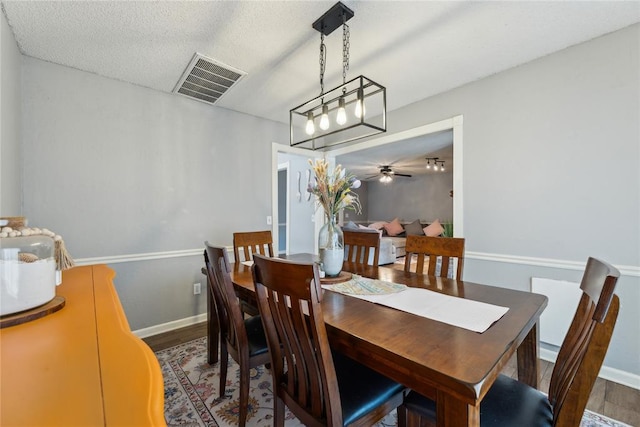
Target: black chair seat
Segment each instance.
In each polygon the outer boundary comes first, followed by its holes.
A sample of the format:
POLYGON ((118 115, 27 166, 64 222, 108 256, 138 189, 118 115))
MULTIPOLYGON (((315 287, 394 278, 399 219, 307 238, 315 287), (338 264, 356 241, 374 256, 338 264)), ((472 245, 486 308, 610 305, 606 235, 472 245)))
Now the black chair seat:
POLYGON ((268 352, 268 346, 264 332, 260 315, 257 315, 244 320, 248 340, 250 357, 268 352))
POLYGON ((405 387, 353 360, 337 352, 332 352, 334 364, 340 392, 343 417, 343 424, 348 425, 380 406, 397 394, 402 392, 405 387))
MULTIPOLYGON (((539 391, 523 383, 503 375, 500 375, 482 401, 480 409, 480 423, 482 427, 544 427, 553 425, 553 410, 546 395, 539 391)), ((404 403, 410 410, 432 419, 436 419, 436 409, 435 402, 415 392, 411 392, 405 399, 404 403)))

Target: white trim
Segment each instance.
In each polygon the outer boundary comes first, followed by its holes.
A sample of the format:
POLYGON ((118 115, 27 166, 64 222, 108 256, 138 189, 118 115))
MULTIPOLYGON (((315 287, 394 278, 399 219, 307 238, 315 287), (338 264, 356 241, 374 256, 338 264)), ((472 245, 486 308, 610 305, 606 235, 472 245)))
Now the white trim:
MULTIPOLYGON (((586 261, 582 262, 563 260, 509 255, 467 251, 464 258, 486 261, 497 262, 526 265, 572 270, 583 271, 586 265, 586 261)), ((640 277, 640 266, 615 265, 622 276, 629 276, 640 277)))
POLYGON ((144 338, 179 329, 185 327, 195 325, 199 323, 206 322, 208 314, 204 313, 198 315, 165 323, 137 330, 131 332, 139 338, 144 338))
MULTIPOLYGON (((598 376, 606 380, 612 381, 626 386, 640 390, 640 375, 638 375, 606 366, 603 365, 600 370, 598 376)), ((548 349, 540 348, 540 359, 555 363, 558 353, 548 349)))
MULTIPOLYGON (((290 197, 291 177, 290 162, 286 160, 286 162, 278 164, 278 172, 285 171, 286 173, 285 209, 286 213, 287 221, 285 225, 285 254, 289 254, 290 244, 290 240, 289 219, 291 215, 290 201, 291 195, 290 197)), ((274 245, 277 247, 275 254, 280 254, 279 241, 279 234, 278 237, 278 245, 274 245)), ((278 231, 278 235, 280 229, 279 227, 280 221, 277 217, 278 223, 277 222, 278 231)), ((279 199, 277 207, 279 213, 279 199)), ((278 192, 278 199, 280 198, 280 194, 278 192)), ((277 181, 276 185, 280 184, 278 182, 277 181)), ((279 173, 278 176, 278 180, 279 182, 279 173)), ((300 171, 298 173, 302 174, 300 171)), ((297 183, 300 185, 300 182, 297 183)))
MULTIPOLYGON (((161 259, 186 257, 195 256, 203 257, 204 247, 203 248, 183 250, 170 251, 146 253, 119 255, 75 259, 74 261, 75 265, 79 266, 99 264, 113 264, 131 262, 156 260, 161 259)), ((233 260, 233 246, 227 246, 226 248, 233 260)))

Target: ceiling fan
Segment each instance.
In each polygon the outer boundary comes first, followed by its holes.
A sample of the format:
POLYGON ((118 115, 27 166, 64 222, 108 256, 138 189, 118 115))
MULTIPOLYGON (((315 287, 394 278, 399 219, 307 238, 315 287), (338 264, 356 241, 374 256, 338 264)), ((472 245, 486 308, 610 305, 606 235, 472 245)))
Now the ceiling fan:
POLYGON ((384 183, 388 183, 392 181, 394 177, 412 177, 412 175, 400 173, 395 172, 389 165, 380 166, 380 172, 370 176, 366 179, 371 179, 379 176, 380 182, 384 183))

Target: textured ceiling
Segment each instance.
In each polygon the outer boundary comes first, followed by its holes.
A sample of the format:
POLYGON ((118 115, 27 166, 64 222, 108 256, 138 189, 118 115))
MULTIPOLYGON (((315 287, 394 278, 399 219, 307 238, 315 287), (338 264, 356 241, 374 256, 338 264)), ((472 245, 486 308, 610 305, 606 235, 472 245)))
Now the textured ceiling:
MULTIPOLYGON (((21 50, 26 55, 165 92, 171 92, 194 54, 198 52, 248 73, 246 77, 220 100, 218 106, 288 124, 288 110, 319 94, 319 34, 310 25, 336 2, 328 1, 18 1, 2 0, 2 6, 21 50)), ((388 110, 393 110, 427 97, 521 64, 567 47, 619 29, 640 21, 640 3, 636 1, 576 2, 436 2, 344 1, 356 14, 350 21, 351 65, 348 78, 363 74, 387 87, 388 110)), ((327 37, 327 69, 325 89, 341 84, 341 34, 339 30, 327 37)))
MULTIPOLYGON (((286 123, 289 109, 319 94, 319 34, 310 25, 336 2, 330 1, 2 1, 2 6, 23 54, 123 81, 169 93, 173 90, 193 56, 197 52, 248 73, 241 81, 221 98, 217 106, 286 123)), ((362 74, 387 87, 388 110, 392 110, 610 32, 640 21, 640 1, 575 2, 436 2, 344 1, 356 14, 350 21, 350 67, 348 79, 362 74)), ((416 139, 393 145, 393 150, 382 147, 338 158, 339 162, 361 178, 373 174, 383 165, 392 165, 399 173, 424 174, 424 156, 438 156, 452 166, 451 132, 416 139)), ((341 84, 341 30, 326 37, 327 53, 326 90, 341 84)))

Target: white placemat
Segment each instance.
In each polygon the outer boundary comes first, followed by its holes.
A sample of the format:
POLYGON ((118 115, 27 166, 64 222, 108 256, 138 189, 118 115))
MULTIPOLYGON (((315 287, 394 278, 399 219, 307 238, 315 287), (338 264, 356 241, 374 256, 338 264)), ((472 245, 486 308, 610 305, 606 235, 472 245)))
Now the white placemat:
MULTIPOLYGON (((381 282, 388 284, 379 292, 375 292, 377 280, 360 278, 360 284, 356 283, 348 284, 354 280, 337 285, 327 285, 323 288, 355 297, 417 315, 480 333, 484 332, 495 322, 508 312, 508 308, 472 300, 447 295, 421 288, 406 287, 402 290, 398 288, 392 292, 388 286, 389 282, 381 282), (365 286, 361 286, 368 281, 372 282, 365 286)), ((397 284, 390 285, 405 286, 397 284)))

